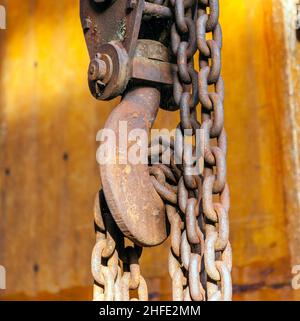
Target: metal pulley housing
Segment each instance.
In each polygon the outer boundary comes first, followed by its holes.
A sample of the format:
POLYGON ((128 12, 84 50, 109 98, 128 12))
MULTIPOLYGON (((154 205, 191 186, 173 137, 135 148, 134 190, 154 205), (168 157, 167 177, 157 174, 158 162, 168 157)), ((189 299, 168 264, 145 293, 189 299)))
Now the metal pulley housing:
POLYGON ((172 100, 172 90, 174 65, 170 63, 170 56, 167 47, 162 44, 168 42, 163 33, 169 26, 168 18, 172 16, 170 9, 166 7, 141 0, 114 0, 99 1, 87 0, 81 0, 81 20, 91 61, 88 72, 88 81, 91 92, 94 97, 101 100, 108 100, 122 94, 127 87, 136 84, 147 84, 159 88, 163 87, 161 106, 168 109, 174 107, 172 100), (148 29, 147 22, 152 16, 159 25, 158 32, 151 34, 148 29))

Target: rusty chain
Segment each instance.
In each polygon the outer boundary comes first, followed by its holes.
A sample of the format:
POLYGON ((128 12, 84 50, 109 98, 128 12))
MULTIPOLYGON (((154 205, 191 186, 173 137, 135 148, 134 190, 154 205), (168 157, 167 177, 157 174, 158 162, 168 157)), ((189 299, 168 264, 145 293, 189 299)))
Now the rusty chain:
POLYGON ((142 248, 135 246, 129 246, 125 247, 125 242, 124 237, 119 230, 111 216, 109 209, 107 205, 102 191, 96 195, 94 209, 94 218, 96 234, 96 243, 93 250, 91 263, 92 269, 92 274, 94 278, 94 301, 135 301, 139 300, 144 301, 148 301, 148 290, 145 280, 142 276, 140 270, 139 259, 142 253, 142 248), (133 290, 137 292, 138 298, 134 298, 132 294, 133 290))
MULTIPOLYGON (((180 111, 180 122, 177 127, 175 140, 172 141, 169 150, 171 156, 169 165, 149 162, 149 171, 154 188, 164 201, 170 228, 169 274, 172 280, 173 301, 231 300, 232 296, 231 274, 232 264, 232 253, 229 238, 229 190, 226 178, 226 165, 227 139, 224 127, 224 85, 221 73, 222 32, 219 22, 219 0, 151 0, 153 4, 170 8, 173 14, 173 23, 170 30, 171 48, 176 66, 173 73, 173 98, 180 111), (200 145, 204 146, 203 156, 198 153, 197 136, 200 131, 200 145), (199 55, 198 65, 199 73, 194 66, 196 54, 199 55), (187 136, 192 144, 188 149, 185 141, 187 136), (197 109, 201 109, 201 117, 198 118, 197 109), (194 173, 195 166, 200 173, 194 173)), ((132 300, 132 291, 137 291, 139 301, 148 299, 147 285, 140 272, 139 260, 142 250, 139 246, 126 247, 124 237, 117 227, 105 202, 104 196, 100 192, 100 200, 96 196, 95 209, 96 243, 92 256, 92 270, 95 281, 94 300, 132 300)), ((162 138, 158 143, 158 154, 160 162, 167 148, 162 138)), ((149 154, 153 155, 151 143, 149 154)))
POLYGON ((203 276, 202 270, 203 246, 203 233, 201 227, 201 217, 199 209, 201 198, 201 181, 199 175, 192 175, 188 172, 193 163, 191 156, 197 156, 187 153, 184 138, 186 135, 191 136, 195 136, 200 127, 197 117, 198 90, 197 85, 197 76, 194 66, 194 55, 196 51, 196 40, 195 25, 194 21, 196 12, 196 1, 178 1, 170 1, 174 8, 175 16, 175 22, 172 27, 171 31, 172 47, 173 53, 177 58, 177 71, 174 75, 174 96, 175 102, 180 108, 180 123, 177 128, 175 148, 175 155, 183 162, 182 173, 178 183, 178 209, 173 209, 167 208, 168 217, 171 225, 171 249, 169 257, 169 272, 173 282, 173 300, 191 300, 200 301, 205 299, 205 291, 201 279, 203 276), (181 220, 181 232, 179 229, 179 220, 181 220))
POLYGON ((170 179, 170 175, 164 168, 154 165, 150 172, 155 178, 153 182, 157 191, 167 204, 166 208, 167 216, 171 226, 171 248, 169 258, 169 271, 173 284, 173 300, 231 300, 232 295, 231 276, 231 266, 232 256, 229 238, 229 224, 228 220, 229 204, 229 190, 226 180, 226 159, 227 141, 224 126, 224 112, 223 108, 224 94, 224 84, 221 75, 221 61, 222 33, 219 21, 219 0, 185 1, 181 0, 171 1, 175 15, 175 21, 171 30, 172 47, 173 53, 177 58, 177 69, 174 75, 174 98, 176 103, 180 108, 181 121, 178 127, 173 155, 183 160, 182 168, 171 166, 172 170, 177 174, 177 188, 168 186, 166 179, 170 179), (183 135, 194 135, 199 128, 202 133, 201 137, 204 148, 204 170, 202 175, 189 175, 190 166, 193 162, 190 154, 184 152, 183 135), (198 76, 194 68, 194 56, 197 49, 199 54, 199 71, 198 76), (197 102, 201 103, 201 125, 197 118, 197 102), (207 37, 211 32, 212 38, 207 37), (219 196, 219 201, 214 200, 219 196))
POLYGON ((202 123, 201 128, 204 133, 204 155, 205 165, 203 179, 203 187, 202 205, 205 222, 204 264, 207 275, 207 300, 231 300, 232 296, 231 271, 232 265, 232 259, 231 246, 229 240, 229 227, 228 214, 230 205, 228 185, 226 181, 226 165, 227 139, 224 127, 224 110, 223 106, 224 98, 224 83, 221 74, 221 61, 222 33, 219 21, 219 0, 200 0, 199 5, 196 24, 196 32, 197 44, 199 52, 199 71, 198 76, 199 94, 199 98, 202 108, 202 123), (207 35, 212 34, 211 40, 207 35), (209 88, 215 89, 209 92, 209 88))

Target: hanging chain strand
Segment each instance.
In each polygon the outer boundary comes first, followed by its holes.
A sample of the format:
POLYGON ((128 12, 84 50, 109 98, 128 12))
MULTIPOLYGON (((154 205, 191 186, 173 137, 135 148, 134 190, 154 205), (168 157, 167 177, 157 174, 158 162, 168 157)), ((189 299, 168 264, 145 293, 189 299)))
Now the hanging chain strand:
POLYGON ((232 266, 232 257, 231 246, 229 240, 229 225, 228 214, 230 205, 229 196, 229 189, 226 180, 226 164, 227 140, 224 125, 224 110, 223 106, 224 98, 224 83, 221 74, 221 63, 222 33, 219 21, 219 0, 200 0, 199 3, 196 25, 196 30, 197 44, 199 52, 199 72, 198 76, 199 92, 199 98, 202 109, 202 123, 201 128, 204 133, 204 144, 205 148, 204 153, 205 166, 204 173, 202 206, 205 219, 205 235, 204 258, 205 270, 207 274, 207 300, 232 300, 231 270, 232 266), (213 34, 209 40, 209 34, 213 34), (209 92, 209 88, 215 89, 209 92), (219 201, 215 201, 217 196, 219 201))
POLYGON ((177 188, 172 190, 166 182, 166 171, 158 168, 149 172, 155 177, 153 181, 157 191, 167 203, 166 208, 167 216, 171 226, 171 248, 169 256, 169 272, 172 279, 173 300, 231 300, 232 296, 231 274, 232 262, 232 255, 229 240, 229 223, 228 219, 229 205, 229 190, 226 180, 226 160, 227 140, 224 128, 224 84, 221 75, 221 60, 222 34, 219 22, 219 0, 188 1, 180 0, 171 0, 172 9, 175 13, 175 21, 171 30, 172 47, 173 53, 177 58, 177 70, 174 74, 174 100, 180 108, 181 121, 177 129, 173 156, 183 159, 183 165, 180 169, 170 166, 177 175, 177 188), (193 137, 199 128, 203 131, 201 136, 204 149, 204 170, 202 175, 194 175, 190 173, 192 161, 191 156, 185 149, 184 139, 185 135, 193 137), (197 48, 199 55, 199 71, 198 76, 194 68, 194 56, 197 48), (201 125, 197 118, 196 105, 200 102, 201 106, 201 125), (214 200, 219 196, 219 202, 214 200), (207 38, 211 32, 211 39, 207 38))
MULTIPOLYGON (((180 123, 177 128, 175 143, 175 154, 183 163, 181 176, 178 182, 178 203, 177 208, 167 206, 167 214, 171 227, 171 248, 169 256, 169 272, 172 279, 173 287, 173 300, 179 301, 186 300, 202 301, 206 299, 204 274, 203 271, 203 255, 204 247, 203 222, 200 210, 201 196, 201 186, 202 184, 200 175, 191 173, 191 167, 194 163, 192 159, 198 156, 188 152, 185 140, 186 136, 194 138, 201 125, 197 119, 198 88, 197 79, 197 74, 194 67, 194 56, 196 52, 196 34, 195 21, 197 5, 197 1, 171 1, 175 15, 175 22, 172 27, 171 31, 172 47, 173 53, 177 58, 177 73, 174 74, 174 99, 176 103, 180 108, 180 123)), ((195 152, 197 146, 193 146, 192 151, 195 152)), ((200 170, 199 158, 197 159, 197 164, 200 170)))
POLYGON ((123 236, 117 227, 112 217, 105 201, 104 194, 101 192, 96 195, 94 209, 94 216, 96 235, 96 243, 93 250, 91 263, 92 269, 92 274, 94 278, 94 301, 138 301, 148 301, 148 291, 146 283, 140 272, 139 259, 142 253, 142 248, 136 246, 132 247, 131 246, 125 247, 125 241, 123 236), (138 298, 131 298, 131 291, 137 290, 138 298))

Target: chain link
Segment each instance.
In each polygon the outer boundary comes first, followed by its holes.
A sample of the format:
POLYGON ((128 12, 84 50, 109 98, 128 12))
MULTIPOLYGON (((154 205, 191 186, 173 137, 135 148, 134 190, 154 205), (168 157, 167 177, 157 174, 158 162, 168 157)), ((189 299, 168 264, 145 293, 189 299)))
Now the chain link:
POLYGON ((96 235, 96 243, 93 250, 91 263, 92 269, 92 274, 94 278, 94 301, 127 301, 131 300, 135 301, 139 300, 144 301, 148 301, 148 292, 145 280, 142 276, 140 270, 139 259, 142 253, 142 248, 135 246, 129 246, 125 247, 125 241, 123 236, 114 221, 108 208, 102 191, 96 195, 94 209, 94 216, 96 235), (138 298, 131 297, 132 291, 137 291, 138 298))

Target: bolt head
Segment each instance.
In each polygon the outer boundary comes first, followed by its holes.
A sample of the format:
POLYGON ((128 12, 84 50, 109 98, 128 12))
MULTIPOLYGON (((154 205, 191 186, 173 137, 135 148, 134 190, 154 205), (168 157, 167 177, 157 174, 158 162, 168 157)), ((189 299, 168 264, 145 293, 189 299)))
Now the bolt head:
POLYGON ((107 71, 107 67, 105 62, 99 58, 97 57, 91 61, 88 72, 88 76, 91 81, 103 80, 105 76, 107 71))

